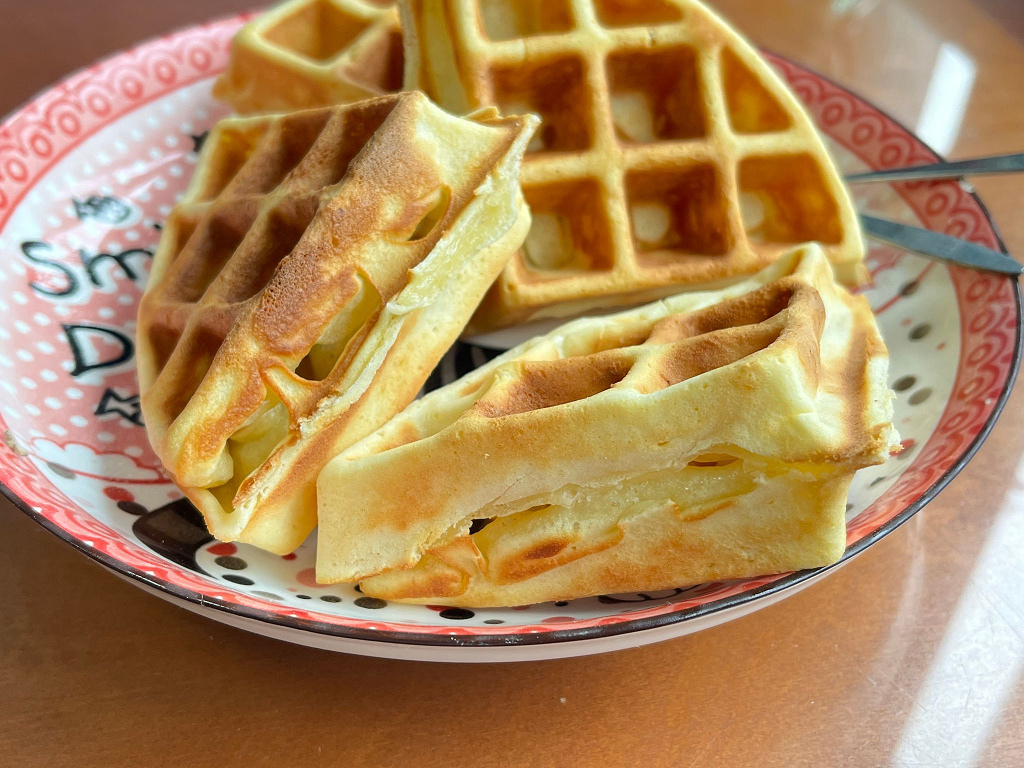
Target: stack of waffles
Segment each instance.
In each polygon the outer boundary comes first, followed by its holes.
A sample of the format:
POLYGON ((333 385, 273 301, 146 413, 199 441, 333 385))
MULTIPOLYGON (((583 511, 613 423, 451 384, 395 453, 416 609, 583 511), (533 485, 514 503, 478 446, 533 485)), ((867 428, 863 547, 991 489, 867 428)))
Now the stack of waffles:
POLYGON ((216 92, 250 117, 229 118, 212 131, 185 199, 171 214, 139 314, 140 377, 147 428, 161 459, 219 537, 287 553, 319 523, 317 579, 361 583, 364 592, 389 599, 473 606, 507 605, 781 572, 836 562, 845 548, 845 500, 853 473, 897 451, 885 349, 868 306, 841 286, 864 280, 863 247, 850 198, 812 122, 779 78, 743 39, 697 0, 399 0, 292 0, 242 28, 216 92), (585 318, 526 342, 458 381, 412 402, 437 360, 463 330, 481 331, 657 300, 617 315, 585 318))
POLYGON ((375 430, 411 402, 526 232, 530 222, 517 183, 521 155, 535 126, 535 118, 500 118, 485 112, 472 119, 453 118, 414 92, 343 106, 276 116, 227 119, 208 138, 188 192, 168 220, 140 308, 138 352, 143 411, 150 438, 165 467, 202 512, 213 534, 286 554, 299 545, 316 525, 315 480, 326 459, 375 430))

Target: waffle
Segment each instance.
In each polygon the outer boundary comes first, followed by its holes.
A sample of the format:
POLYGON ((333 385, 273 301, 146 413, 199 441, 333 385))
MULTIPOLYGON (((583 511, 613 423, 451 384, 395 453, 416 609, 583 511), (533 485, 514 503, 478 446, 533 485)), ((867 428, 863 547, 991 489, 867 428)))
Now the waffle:
POLYGON ((867 303, 837 285, 822 249, 813 243, 784 256, 763 272, 722 291, 685 293, 617 315, 579 320, 509 351, 471 374, 418 400, 391 422, 327 464, 318 480, 319 518, 317 578, 323 582, 360 581, 363 593, 387 599, 464 606, 509 606, 613 592, 650 590, 827 565, 839 559, 845 548, 845 504, 852 475, 861 467, 884 462, 898 446, 887 379, 888 356, 867 303))
POLYGON ((412 400, 445 350, 453 343, 488 287, 525 236, 530 219, 516 182, 522 155, 537 118, 498 118, 492 110, 468 119, 452 117, 415 92, 350 105, 274 116, 227 119, 212 130, 185 198, 169 215, 138 316, 138 366, 144 416, 151 442, 166 468, 204 515, 212 534, 223 540, 241 540, 281 554, 293 550, 316 525, 315 477, 328 458, 376 429, 412 400))
POLYGON ((228 67, 214 85, 214 96, 228 102, 240 114, 294 110, 341 104, 401 90, 402 72, 402 41, 398 15, 391 2, 383 0, 289 0, 242 26, 233 41, 228 67))
POLYGON ((735 31, 696 0, 399 0, 405 43, 405 87, 422 89, 443 107, 458 113, 486 104, 538 113, 543 121, 524 162, 522 184, 535 221, 523 249, 512 260, 470 324, 476 332, 537 318, 575 314, 596 307, 630 305, 678 292, 681 287, 716 287, 757 271, 799 243, 820 241, 843 282, 854 284, 865 280, 864 247, 850 197, 807 113, 777 75, 735 31))

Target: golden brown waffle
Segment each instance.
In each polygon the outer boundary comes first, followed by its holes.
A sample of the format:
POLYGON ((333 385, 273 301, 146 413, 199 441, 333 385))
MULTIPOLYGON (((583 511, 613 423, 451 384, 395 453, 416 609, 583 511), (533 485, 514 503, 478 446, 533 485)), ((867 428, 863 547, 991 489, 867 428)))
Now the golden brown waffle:
POLYGON ((215 83, 213 95, 231 104, 239 114, 293 110, 347 103, 400 90, 402 82, 402 42, 398 14, 390 0, 288 0, 243 26, 233 39, 228 69, 215 83))
POLYGON ((783 258, 763 272, 725 291, 683 294, 619 315, 579 320, 518 347, 458 381, 421 398, 385 426, 327 464, 318 481, 319 518, 317 577, 324 582, 361 580, 363 593, 391 599, 473 606, 515 605, 604 593, 677 587, 710 579, 738 578, 824 565, 838 560, 845 548, 845 500, 855 470, 885 461, 898 446, 887 379, 888 357, 867 302, 837 286, 821 247, 812 244, 783 258))
POLYGON ((586 309, 647 301, 686 288, 716 286, 758 270, 798 243, 820 241, 843 282, 856 283, 866 278, 860 229, 848 193, 808 115, 777 75, 735 31, 696 0, 399 0, 405 38, 406 88, 421 88, 443 107, 459 113, 486 104, 539 114, 543 121, 524 162, 522 184, 535 221, 523 249, 508 266, 471 323, 472 330, 484 330, 540 317, 573 315, 586 309))
POLYGON ((316 525, 315 477, 327 459, 383 424, 412 399, 526 233, 529 219, 517 182, 522 153, 536 124, 536 118, 498 118, 493 111, 463 120, 442 111, 416 92, 337 107, 273 116, 224 120, 210 133, 188 193, 168 219, 139 312, 138 365, 144 415, 151 442, 167 469, 204 515, 212 533, 223 540, 239 539, 282 554, 295 548, 316 525))

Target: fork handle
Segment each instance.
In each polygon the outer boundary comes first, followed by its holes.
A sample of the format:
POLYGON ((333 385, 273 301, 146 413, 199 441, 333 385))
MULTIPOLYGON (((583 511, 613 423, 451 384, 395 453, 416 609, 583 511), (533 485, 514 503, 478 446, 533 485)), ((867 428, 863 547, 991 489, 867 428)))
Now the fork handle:
POLYGON ((970 268, 1014 276, 1020 276, 1024 271, 1024 266, 1007 255, 972 242, 963 241, 944 234, 870 216, 861 213, 860 220, 865 233, 873 239, 946 262, 970 268))
POLYGON ((850 175, 845 178, 848 183, 881 182, 960 178, 970 175, 980 175, 1003 174, 1024 172, 1024 153, 1018 153, 952 162, 942 162, 928 165, 882 170, 850 175))

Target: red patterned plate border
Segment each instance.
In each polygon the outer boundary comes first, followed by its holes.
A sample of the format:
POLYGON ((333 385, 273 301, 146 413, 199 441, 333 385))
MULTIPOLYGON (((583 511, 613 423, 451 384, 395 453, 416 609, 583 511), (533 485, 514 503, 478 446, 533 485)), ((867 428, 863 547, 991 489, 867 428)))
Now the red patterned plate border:
MULTIPOLYGON (((506 628, 431 626, 353 618, 300 610, 223 589, 133 543, 77 507, 10 446, 0 446, 0 491, 43 527, 110 569, 194 604, 295 629, 364 640, 451 646, 501 646, 577 640, 629 633, 690 620, 779 593, 830 570, 824 569, 736 582, 707 584, 684 592, 675 600, 613 615, 573 621, 571 627, 558 629, 557 624, 517 625, 506 628)), ((91 134, 129 112, 172 91, 216 74, 225 66, 230 38, 248 16, 239 16, 174 33, 112 57, 74 75, 12 114, 0 127, 0 229, 37 179, 91 134)), ((932 436, 894 486, 850 523, 845 562, 896 528, 927 504, 968 462, 989 433, 1007 399, 1021 360, 1021 289, 1015 281, 956 268, 948 268, 961 311, 961 357, 953 393, 932 436)), ((827 79, 779 56, 767 55, 802 98, 830 136, 873 169, 934 161, 938 156, 892 118, 827 79)), ((1006 251, 979 198, 955 183, 907 183, 894 188, 925 224, 953 235, 1006 251)))

